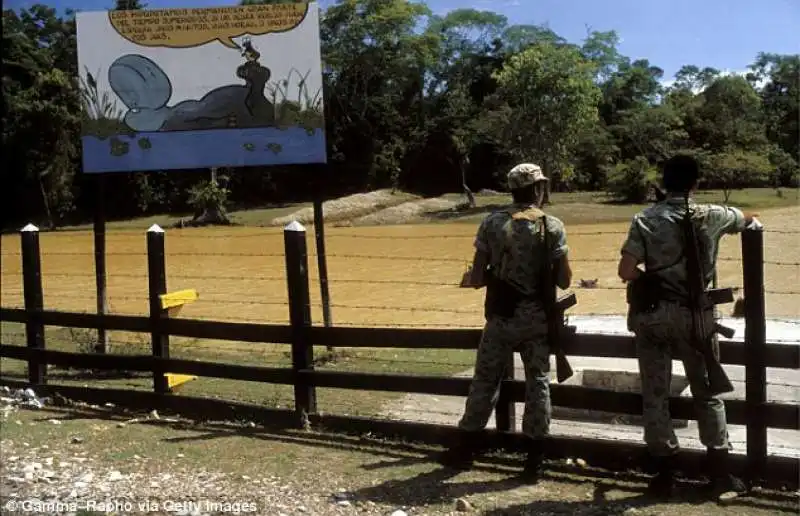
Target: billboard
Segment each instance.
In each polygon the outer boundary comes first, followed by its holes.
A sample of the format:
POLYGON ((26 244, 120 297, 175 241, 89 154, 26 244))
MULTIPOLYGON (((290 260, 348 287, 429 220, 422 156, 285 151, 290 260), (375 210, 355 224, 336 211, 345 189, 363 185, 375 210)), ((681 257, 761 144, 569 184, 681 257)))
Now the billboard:
POLYGON ((84 172, 93 173, 312 163, 326 163, 318 8, 316 2, 210 8, 81 12, 76 15, 79 75, 83 106, 82 143, 84 172))

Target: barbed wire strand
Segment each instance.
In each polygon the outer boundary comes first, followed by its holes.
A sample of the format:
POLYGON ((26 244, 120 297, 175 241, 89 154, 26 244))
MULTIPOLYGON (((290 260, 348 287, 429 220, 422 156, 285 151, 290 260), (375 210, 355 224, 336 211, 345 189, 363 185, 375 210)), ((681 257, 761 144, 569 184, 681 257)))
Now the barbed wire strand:
MULTIPOLYGON (((184 239, 233 238, 252 238, 280 234, 284 231, 282 224, 273 226, 251 226, 252 231, 216 231, 214 235, 202 234, 191 234, 192 228, 167 228, 167 234, 171 237, 184 239)), ((395 236, 389 235, 367 235, 333 234, 327 235, 326 238, 382 239, 394 239, 399 238, 403 239, 456 238, 474 238, 474 234, 453 235, 449 232, 444 234, 395 236)), ((42 238, 57 237, 71 237, 84 236, 88 238, 91 234, 91 229, 78 230, 41 231, 42 238)), ((106 232, 106 238, 122 237, 127 238, 135 235, 146 236, 147 229, 114 229, 106 232)), ((627 230, 597 230, 595 231, 577 231, 568 233, 574 235, 601 235, 610 234, 623 235, 627 234, 627 230)), ((799 234, 800 230, 794 229, 781 229, 765 228, 764 233, 789 234, 799 234)))
MULTIPOLYGON (((429 256, 397 256, 382 254, 326 253, 326 258, 358 259, 400 261, 425 261, 451 263, 469 263, 469 257, 458 258, 429 256)), ((286 258, 284 253, 255 253, 233 252, 168 252, 167 257, 240 257, 286 258)), ((618 258, 585 258, 573 257, 570 261, 581 263, 616 263, 618 258)), ((43 256, 94 256, 93 252, 79 252, 68 251, 64 252, 48 252, 43 256)), ((791 261, 764 259, 765 264, 784 266, 800 266, 800 261, 791 261)), ((139 256, 146 259, 147 253, 142 251, 132 252, 118 252, 107 252, 106 256, 139 256)), ((716 261, 725 262, 742 262, 741 257, 719 257, 716 261)), ((307 256, 314 259, 318 256, 312 252, 307 256)))
MULTIPOLYGON (((328 279, 329 284, 341 283, 346 284, 361 284, 365 285, 376 284, 438 286, 452 288, 460 288, 453 282, 410 280, 387 280, 357 279, 351 278, 349 279, 328 279)), ((241 297, 231 298, 222 297, 211 294, 199 298, 196 302, 226 302, 234 304, 285 304, 287 299, 282 296, 280 301, 254 298, 242 299, 241 297)), ((74 293, 75 288, 61 287, 52 287, 46 288, 45 299, 56 297, 91 300, 96 299, 96 295, 92 293, 74 293)), ((626 290, 626 285, 603 285, 585 286, 580 283, 569 286, 568 290, 593 291, 617 291, 626 290)), ((147 293, 143 292, 140 296, 120 295, 110 293, 108 297, 118 300, 147 301, 147 293)), ((800 290, 781 290, 765 289, 765 294, 780 295, 800 295, 800 290)), ((2 290, 4 295, 15 295, 19 296, 24 294, 24 290, 20 288, 2 290)), ((251 282, 258 278, 238 277, 234 280, 230 277, 220 278, 229 281, 242 281, 251 282)), ((743 285, 732 285, 727 287, 737 291, 745 290, 743 285)), ((279 278, 261 278, 265 281, 279 281, 279 278)), ((214 275, 205 279, 218 279, 214 275)))

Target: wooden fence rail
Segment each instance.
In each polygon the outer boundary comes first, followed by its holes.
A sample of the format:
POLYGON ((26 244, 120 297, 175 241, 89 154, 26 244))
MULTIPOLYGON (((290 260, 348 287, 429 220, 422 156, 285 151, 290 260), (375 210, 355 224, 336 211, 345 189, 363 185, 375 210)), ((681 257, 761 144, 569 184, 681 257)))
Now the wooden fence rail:
MULTIPOLYGON (((72 368, 152 372, 154 386, 148 402, 181 406, 167 400, 179 397, 169 393, 165 378, 165 372, 247 381, 293 385, 295 401, 294 418, 303 424, 319 420, 316 399, 317 387, 459 396, 467 396, 470 379, 408 374, 382 374, 314 370, 313 346, 339 347, 476 349, 480 336, 480 329, 411 329, 312 327, 311 321, 305 229, 295 221, 284 232, 290 323, 286 325, 221 322, 171 318, 160 302, 160 296, 167 293, 164 231, 154 225, 147 233, 150 315, 143 316, 73 313, 44 310, 38 230, 29 225, 21 231, 25 309, 0 308, 0 321, 23 323, 26 329, 26 346, 0 344, 0 357, 28 361, 28 384, 35 387, 91 397, 99 395, 92 389, 47 385, 47 364, 72 368), (283 369, 169 358, 170 336, 262 343, 285 344, 291 348, 292 365, 283 369), (150 333, 153 352, 148 355, 125 355, 63 352, 46 349, 45 326, 150 333)), ((768 456, 766 428, 800 430, 800 410, 797 405, 766 402, 766 368, 797 369, 800 362, 799 346, 766 342, 763 278, 763 242, 761 230, 747 230, 742 236, 746 314, 745 343, 725 341, 720 343, 721 362, 746 367, 746 400, 725 400, 729 423, 747 426, 747 454, 744 468, 752 480, 776 477, 796 485, 797 461, 784 457, 768 456)), ((553 406, 575 409, 597 409, 620 414, 641 415, 641 395, 570 385, 552 384, 551 393, 553 406)), ((562 345, 570 356, 636 358, 632 337, 575 333, 566 336, 562 345)), ((513 414, 513 403, 524 401, 524 382, 511 379, 502 382, 502 398, 506 415, 513 414)), ((675 419, 695 419, 691 398, 673 397, 669 401, 675 419)), ((371 420, 375 428, 403 428, 412 434, 417 430, 407 424, 371 420)), ((143 392, 123 394, 113 391, 117 397, 134 399, 143 392)), ((596 446, 603 449, 620 444, 596 441, 596 446)), ((368 424, 362 417, 350 420, 355 426, 368 424)), ((420 425, 429 428, 442 432, 441 425, 420 425)), ((587 439, 573 439, 582 446, 587 446, 587 439)), ((193 399, 199 408, 205 401, 193 399)), ((571 438, 557 438, 563 444, 571 438)))

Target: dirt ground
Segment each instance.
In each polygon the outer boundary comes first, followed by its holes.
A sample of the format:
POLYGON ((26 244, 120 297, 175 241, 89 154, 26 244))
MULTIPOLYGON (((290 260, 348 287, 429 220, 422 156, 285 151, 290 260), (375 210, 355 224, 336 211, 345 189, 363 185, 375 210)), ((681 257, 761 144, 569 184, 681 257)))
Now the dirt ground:
MULTIPOLYGON (((325 228, 333 322, 338 325, 455 326, 478 327, 482 322, 482 292, 456 288, 457 282, 471 258, 475 224, 442 224, 325 228)), ((200 293, 199 301, 184 308, 180 316, 205 319, 286 322, 288 317, 282 230, 278 228, 228 227, 166 230, 169 291, 193 288, 200 293)), ((599 279, 598 289, 577 289, 579 304, 569 312, 577 314, 623 314, 626 308, 624 290, 615 273, 619 247, 624 239, 627 222, 599 224, 572 224, 567 229, 576 287, 579 279, 599 279)), ((42 233, 41 242, 45 302, 47 309, 95 311, 92 231, 42 233)), ((763 210, 760 218, 766 227, 765 241, 767 313, 770 318, 800 318, 800 232, 800 207, 763 210)), ((113 313, 142 314, 147 313, 146 242, 144 231, 112 231, 108 235, 108 290, 113 313)), ((22 277, 18 235, 2 236, 2 306, 22 306, 22 277)), ((742 286, 740 239, 726 236, 720 249, 719 280, 720 286, 742 286)), ((314 323, 321 323, 322 316, 313 227, 307 235, 314 323)))
POLYGON ((132 504, 116 514, 223 514, 239 503, 240 514, 389 515, 439 515, 473 513, 491 515, 654 515, 671 514, 693 516, 736 514, 759 516, 797 513, 797 493, 760 491, 724 507, 704 500, 696 484, 683 484, 673 499, 659 502, 644 496, 644 477, 550 462, 546 477, 537 485, 528 485, 518 480, 520 457, 493 455, 482 459, 474 470, 457 474, 432 462, 433 448, 316 432, 291 431, 243 425, 202 424, 156 415, 122 413, 113 408, 84 407, 66 409, 16 410, 5 413, 0 451, 4 458, 0 489, 4 513, 28 500, 95 505, 75 514, 99 514, 98 504, 132 504), (207 510, 212 504, 228 504, 228 510, 207 510), (198 504, 198 511, 192 512, 189 503, 198 504))

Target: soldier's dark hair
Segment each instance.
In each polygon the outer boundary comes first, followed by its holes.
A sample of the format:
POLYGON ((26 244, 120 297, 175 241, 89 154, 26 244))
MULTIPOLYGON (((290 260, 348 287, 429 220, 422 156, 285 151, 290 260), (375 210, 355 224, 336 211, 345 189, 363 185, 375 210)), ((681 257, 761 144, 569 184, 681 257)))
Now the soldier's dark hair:
POLYGON ((683 154, 679 154, 670 158, 664 163, 662 171, 662 177, 663 185, 666 191, 672 193, 687 193, 696 185, 700 177, 700 169, 698 161, 692 156, 683 154))
POLYGON ((536 191, 535 186, 536 185, 532 184, 521 188, 511 189, 512 201, 515 203, 523 204, 532 203, 536 201, 536 191))

